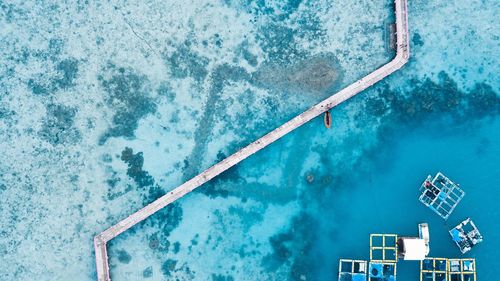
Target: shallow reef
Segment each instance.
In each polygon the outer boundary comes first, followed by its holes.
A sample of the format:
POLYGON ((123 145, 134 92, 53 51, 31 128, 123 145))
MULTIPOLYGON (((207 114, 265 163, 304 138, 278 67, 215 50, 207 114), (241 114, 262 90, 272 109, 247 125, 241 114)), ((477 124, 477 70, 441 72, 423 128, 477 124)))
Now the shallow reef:
MULTIPOLYGON (((213 0, 169 1, 85 1, 71 2, 25 1, 0 4, 0 152, 0 253, 9 258, 0 263, 0 280, 96 280, 92 237, 189 179, 391 59, 394 54, 388 47, 388 25, 393 19, 392 1, 213 0)), ((332 129, 324 129, 322 117, 317 118, 234 167, 109 242, 110 268, 113 280, 298 280, 319 281, 335 279, 338 257, 366 257, 365 233, 382 227, 406 227, 406 221, 395 215, 393 220, 370 224, 360 214, 365 211, 376 216, 384 213, 380 209, 411 200, 401 188, 412 188, 419 175, 442 167, 467 188, 466 204, 476 204, 474 208, 456 209, 475 212, 484 234, 498 231, 486 221, 494 218, 494 192, 499 180, 484 171, 497 169, 498 142, 499 86, 495 45, 499 39, 490 33, 497 17, 490 1, 473 1, 464 6, 451 2, 410 1, 411 62, 385 80, 332 110, 332 129), (412 161, 394 163, 398 153, 408 155, 412 161), (379 191, 400 186, 381 197, 379 191)), ((493 239, 475 253, 483 265, 478 273, 479 280, 494 280, 494 265, 487 260, 500 245, 493 239)), ((433 253, 439 253, 445 243, 434 243, 433 253)))

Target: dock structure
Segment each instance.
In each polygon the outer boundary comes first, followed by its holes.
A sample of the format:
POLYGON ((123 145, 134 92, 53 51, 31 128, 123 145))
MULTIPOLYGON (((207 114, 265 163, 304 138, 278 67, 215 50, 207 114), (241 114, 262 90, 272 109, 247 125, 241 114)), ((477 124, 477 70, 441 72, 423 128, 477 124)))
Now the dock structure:
POLYGON ((149 204, 133 214, 98 235, 94 239, 94 243, 98 281, 110 281, 109 266, 106 246, 107 242, 124 232, 166 206, 179 199, 188 193, 257 152, 299 127, 378 82, 399 69, 408 62, 409 56, 409 38, 407 12, 407 0, 395 0, 396 36, 396 56, 391 61, 357 81, 314 106, 233 154, 149 204))

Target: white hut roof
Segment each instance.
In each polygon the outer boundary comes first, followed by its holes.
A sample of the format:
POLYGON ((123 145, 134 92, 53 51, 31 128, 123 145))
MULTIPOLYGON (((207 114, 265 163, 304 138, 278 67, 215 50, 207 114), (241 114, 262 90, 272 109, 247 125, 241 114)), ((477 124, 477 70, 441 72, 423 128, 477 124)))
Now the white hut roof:
POLYGON ((426 249, 425 240, 423 239, 407 238, 403 240, 405 254, 404 252, 404 260, 424 260, 426 256, 426 249))

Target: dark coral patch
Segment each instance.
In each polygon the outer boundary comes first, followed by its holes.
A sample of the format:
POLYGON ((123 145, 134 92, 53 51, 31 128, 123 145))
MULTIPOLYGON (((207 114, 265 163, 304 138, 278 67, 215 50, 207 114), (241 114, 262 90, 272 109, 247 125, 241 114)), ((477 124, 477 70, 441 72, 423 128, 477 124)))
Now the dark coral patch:
POLYGON ((76 109, 62 105, 50 104, 46 106, 47 114, 43 121, 42 129, 38 133, 39 136, 53 145, 62 144, 75 144, 81 140, 81 132, 73 126, 76 113, 76 109))
POLYGON ((209 60, 206 58, 197 54, 189 48, 190 44, 189 42, 185 42, 185 43, 178 47, 172 55, 163 57, 170 67, 173 77, 178 78, 185 78, 189 76, 193 78, 199 82, 203 81, 208 74, 207 65, 208 67, 209 60))
POLYGON ((105 100, 109 107, 115 110, 113 118, 113 125, 101 138, 99 143, 104 144, 108 138, 122 136, 128 138, 134 137, 134 132, 138 125, 139 120, 147 115, 156 111, 156 105, 154 101, 150 96, 151 88, 150 90, 148 79, 144 76, 136 73, 130 69, 121 68, 117 69, 113 66, 109 66, 108 73, 110 77, 106 78, 102 76, 99 77, 100 83, 106 93, 105 100))
MULTIPOLYGON (((236 7, 245 9, 248 13, 258 16, 262 17, 266 17, 272 20, 276 21, 280 21, 288 19, 292 14, 296 13, 296 12, 303 0, 290 0, 276 1, 278 2, 259 0, 261 1, 233 1, 239 4, 236 7)), ((228 2, 228 6, 232 4, 228 2)))
MULTIPOLYGON (((458 124, 467 121, 473 117, 483 118, 489 115, 494 115, 500 113, 500 97, 490 86, 483 83, 479 83, 469 92, 465 92, 458 87, 456 82, 451 79, 445 72, 441 72, 437 82, 430 79, 426 79, 422 81, 416 80, 412 81, 413 88, 408 93, 397 93, 391 90, 387 87, 381 86, 382 89, 379 95, 371 97, 367 100, 372 104, 379 104, 379 108, 371 113, 380 116, 386 113, 391 113, 385 116, 398 122, 412 123, 421 122, 431 118, 437 120, 445 120, 450 119, 458 124), (384 110, 382 107, 383 104, 387 105, 384 110)), ((391 123, 388 119, 385 123, 391 123)))
POLYGON ((479 116, 496 115, 500 114, 500 97, 493 89, 490 85, 483 83, 477 83, 471 91, 468 104, 469 109, 475 112, 479 116))
POLYGON ((153 276, 153 270, 151 266, 148 267, 143 270, 143 277, 145 278, 149 278, 153 276))
POLYGON ((121 180, 118 176, 116 171, 112 171, 112 177, 106 180, 106 182, 108 186, 107 199, 110 200, 114 200, 124 195, 129 192, 133 189, 132 185, 128 184, 124 185, 120 185, 121 180))
POLYGON ((180 249, 180 244, 179 242, 175 242, 173 245, 173 253, 175 254, 179 253, 180 249))
POLYGON ((12 119, 12 117, 16 115, 16 112, 6 107, 3 107, 0 103, 0 120, 2 120, 3 118, 4 121, 8 119, 12 119))
POLYGON ((228 275, 216 274, 212 274, 211 277, 212 281, 234 281, 234 278, 232 276, 228 275))
POLYGON ((33 94, 38 95, 45 95, 52 91, 53 89, 48 85, 47 85, 37 80, 39 79, 35 79, 31 78, 33 79, 29 79, 27 83, 28 86, 31 90, 33 94))
MULTIPOLYGON (((180 222, 182 221, 183 213, 182 207, 177 203, 172 203, 167 206, 160 211, 156 214, 152 216, 151 220, 155 220, 157 223, 153 223, 160 227, 161 231, 160 236, 159 234, 159 239, 166 239, 175 228, 179 226, 180 222)), ((176 246, 174 244, 174 253, 176 246)))
POLYGON ((248 48, 248 43, 246 42, 240 47, 239 51, 244 60, 246 60, 248 64, 255 67, 258 63, 257 56, 250 52, 248 48))
POLYGON ((278 13, 274 13, 274 8, 267 5, 266 1, 260 1, 253 10, 259 17, 263 17, 263 22, 267 23, 259 27, 259 32, 256 37, 261 48, 268 56, 267 61, 277 64, 287 64, 296 61, 297 59, 304 58, 308 51, 302 47, 298 41, 305 39, 314 42, 321 41, 326 35, 326 31, 323 27, 315 12, 309 12, 318 10, 313 4, 304 3, 305 10, 299 11, 298 9, 302 2, 301 0, 291 0, 287 1, 282 1, 277 5, 278 13), (290 17, 293 13, 294 17, 290 17))
POLYGON ((424 43, 420 35, 420 34, 415 32, 412 37, 412 41, 413 45, 418 46, 423 46, 424 43))
POLYGON ((141 152, 134 154, 132 148, 126 147, 122 152, 121 156, 121 160, 128 164, 127 175, 130 177, 136 182, 139 187, 143 187, 153 185, 154 181, 153 177, 146 171, 142 170, 144 162, 143 153, 141 152))
POLYGON ((310 230, 317 229, 316 220, 306 212, 302 212, 294 218, 290 227, 287 231, 275 235, 270 238, 270 243, 273 249, 273 253, 263 258, 262 265, 267 271, 271 272, 275 271, 284 264, 291 264, 291 268, 289 280, 315 280, 314 260, 311 253, 312 249, 312 245, 316 239, 315 232, 310 230))
POLYGON ((132 258, 130 254, 126 251, 122 249, 123 250, 119 250, 117 254, 119 262, 126 264, 130 263, 130 262, 132 258))
MULTIPOLYGON (((144 159, 142 151, 134 154, 133 149, 126 147, 121 154, 121 160, 128 164, 127 172, 127 176, 134 180, 138 187, 146 191, 143 195, 143 200, 145 204, 148 204, 160 197, 164 195, 163 189, 156 183, 154 179, 147 171, 143 170, 144 159)), ((112 188, 109 192, 109 194, 113 195, 113 198, 120 196, 129 191, 130 191, 131 187, 129 185, 124 191, 116 190, 116 184, 119 180, 118 178, 114 177, 108 180, 108 185, 112 188)))
POLYGON ((59 62, 56 69, 60 77, 54 79, 54 82, 57 87, 61 89, 67 89, 75 85, 75 81, 77 77, 78 73, 78 60, 71 58, 69 59, 65 59, 59 62))
POLYGON ((63 39, 58 38, 53 38, 49 40, 48 51, 53 56, 59 56, 61 53, 63 49, 65 44, 63 39))
POLYGON ((34 78, 30 78, 27 82, 27 86, 31 89, 32 93, 36 95, 47 95, 59 90, 65 90, 75 86, 75 81, 78 76, 78 61, 73 58, 61 60, 57 65, 55 70, 58 73, 54 76, 47 76, 44 74, 39 75, 34 78))
POLYGON ((160 97, 165 97, 169 103, 173 102, 176 96, 175 92, 172 89, 167 83, 162 83, 157 90, 157 92, 160 97))
POLYGON ((261 47, 268 56, 268 61, 279 64, 289 64, 297 58, 303 57, 305 53, 300 47, 296 40, 297 33, 296 30, 286 26, 278 24, 270 24, 270 25, 263 27, 257 35, 261 47))
POLYGON ((165 276, 171 276, 171 273, 176 270, 177 260, 167 259, 162 265, 161 269, 162 271, 165 276))
MULTIPOLYGON (((131 233, 135 233, 141 229, 146 228, 154 229, 156 231, 147 238, 148 243, 143 247, 148 247, 155 251, 160 250, 165 252, 169 251, 171 242, 168 239, 173 230, 178 227, 183 217, 183 211, 181 206, 178 202, 174 202, 161 209, 149 218, 130 230, 131 233)), ((172 250, 174 254, 178 253, 180 249, 180 244, 177 242, 173 243, 172 250)))
MULTIPOLYGON (((270 243, 272 247, 273 251, 273 256, 275 260, 275 265, 281 265, 286 261, 292 256, 292 252, 290 242, 292 241, 293 237, 292 233, 288 232, 289 233, 282 233, 275 235, 270 238, 270 243)), ((270 269, 274 270, 276 269, 273 265, 270 269)), ((272 265, 271 263, 267 266, 272 265)))

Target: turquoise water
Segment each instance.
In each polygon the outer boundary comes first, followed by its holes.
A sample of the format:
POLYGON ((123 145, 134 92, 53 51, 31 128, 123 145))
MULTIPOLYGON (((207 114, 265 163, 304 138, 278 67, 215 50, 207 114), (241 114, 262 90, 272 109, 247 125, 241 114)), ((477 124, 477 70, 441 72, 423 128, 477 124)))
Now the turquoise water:
MULTIPOLYGON (((394 54, 387 47, 387 25, 392 19, 391 1, 194 1, 77 1, 73 3, 18 1, 0 1, 0 172, 0 280, 95 280, 92 237, 124 217, 329 95, 390 60, 394 54)), ((326 130, 320 117, 315 119, 109 243, 112 280, 336 280, 338 258, 369 258, 369 233, 417 234, 417 223, 428 221, 431 233, 431 256, 461 257, 446 231, 467 216, 473 218, 486 240, 466 256, 477 257, 479 280, 493 280, 499 254, 498 201, 500 140, 499 51, 497 4, 493 1, 442 2, 409 1, 412 58, 406 66, 381 83, 332 110, 333 128, 326 130), (418 187, 426 176, 441 170, 468 193, 446 223, 417 201, 418 187)), ((418 280, 418 263, 398 263, 398 280, 418 280)))

